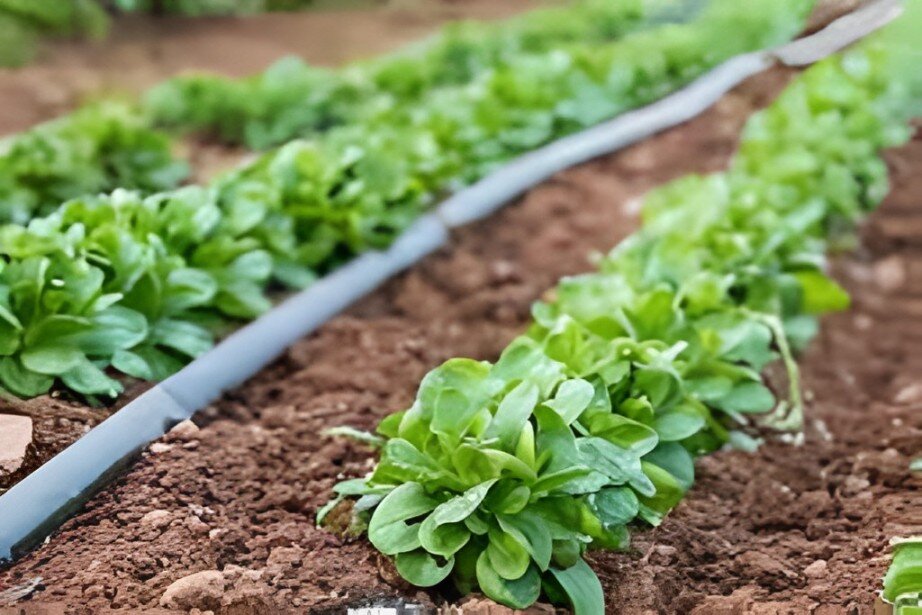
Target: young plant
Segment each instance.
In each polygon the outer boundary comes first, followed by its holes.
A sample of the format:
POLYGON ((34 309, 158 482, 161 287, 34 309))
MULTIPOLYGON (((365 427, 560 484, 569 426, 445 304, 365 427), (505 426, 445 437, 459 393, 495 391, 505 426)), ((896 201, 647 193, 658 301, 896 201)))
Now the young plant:
POLYGON ((893 557, 884 579, 884 588, 882 594, 883 599, 894 606, 894 615, 916 615, 922 611, 922 536, 891 540, 893 557))
POLYGON ((75 198, 122 188, 152 193, 174 188, 189 174, 188 164, 172 157, 170 140, 165 135, 147 127, 143 118, 124 105, 108 103, 85 107, 63 118, 40 125, 26 132, 11 137, 0 143, 0 222, 26 223, 34 217, 49 214, 63 202, 75 198))
POLYGON ((525 336, 512 343, 495 365, 464 359, 450 360, 426 376, 412 408, 385 419, 378 431, 386 439, 378 466, 368 478, 344 482, 336 487, 340 496, 362 495, 354 510, 366 518, 369 540, 383 553, 393 556, 399 573, 414 584, 428 588, 449 577, 463 594, 477 588, 495 600, 515 608, 526 608, 544 591, 555 596, 567 596, 579 613, 601 612, 602 586, 581 556, 591 547, 622 548, 628 545, 627 524, 638 516, 657 522, 685 491, 690 456, 659 444, 657 430, 627 417, 612 415, 609 388, 620 390, 622 397, 642 404, 650 388, 661 386, 646 376, 653 371, 670 369, 674 352, 637 347, 632 358, 616 357, 635 366, 635 371, 603 368, 590 379, 570 377, 566 366, 549 358, 544 347, 525 336), (684 476, 675 478, 666 468, 676 463, 684 476), (612 384, 602 378, 620 374, 612 384))

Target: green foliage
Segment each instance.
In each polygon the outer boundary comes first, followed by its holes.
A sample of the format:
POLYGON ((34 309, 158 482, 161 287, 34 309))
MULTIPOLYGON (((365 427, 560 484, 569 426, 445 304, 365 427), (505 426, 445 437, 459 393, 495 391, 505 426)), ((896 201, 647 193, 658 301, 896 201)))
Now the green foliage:
MULTIPOLYGON (((690 24, 650 25, 663 20, 669 2, 582 0, 566 7, 538 10, 501 24, 455 23, 428 43, 391 56, 334 70, 311 67, 294 58, 286 58, 259 75, 240 81, 206 74, 175 78, 150 91, 145 106, 158 125, 211 132, 230 142, 241 142, 258 149, 346 124, 375 125, 395 122, 395 116, 437 112, 441 121, 472 123, 471 140, 483 129, 501 128, 509 140, 524 145, 539 143, 558 132, 595 123, 669 92, 718 62, 739 52, 782 42, 795 33, 813 0, 786 0, 779 6, 765 0, 753 0, 743 12, 730 0, 715 0, 690 24), (475 100, 446 117, 441 107, 456 107, 458 98, 475 100), (435 88, 443 91, 435 105, 425 103, 435 88), (516 120, 516 130, 508 130, 509 120, 516 120)), ((669 18, 686 17, 687 8, 669 18)))
POLYGON ((110 191, 119 187, 147 192, 155 192, 175 187, 188 173, 188 166, 171 156, 171 143, 166 136, 148 128, 140 117, 124 105, 108 103, 85 107, 61 119, 46 123, 0 142, 0 222, 26 223, 35 216, 50 213, 64 201, 83 195, 110 191))
POLYGON ((397 105, 411 105, 435 87, 466 84, 485 71, 523 54, 540 53, 571 43, 590 45, 611 41, 640 26, 651 2, 636 0, 615 3, 582 0, 573 7, 538 10, 500 24, 465 22, 452 24, 433 40, 393 55, 335 70, 309 66, 296 57, 284 58, 263 73, 241 80, 206 74, 180 77, 165 82, 148 93, 145 107, 157 123, 172 128, 213 131, 226 141, 260 149, 374 114, 397 105))
MULTIPOLYGON (((368 476, 338 484, 336 499, 318 515, 318 523, 339 500, 358 496, 352 527, 367 525, 369 539, 382 553, 394 557, 399 572, 412 583, 426 587, 450 578, 462 593, 478 589, 507 607, 526 608, 544 591, 550 600, 569 603, 576 613, 604 613, 603 591, 582 556, 590 548, 624 548, 628 541, 628 525, 640 521, 656 526, 694 482, 694 457, 719 448, 754 419, 787 428, 799 428, 799 391, 790 347, 808 341, 816 315, 847 307, 847 295, 822 271, 826 250, 886 193, 886 172, 877 152, 906 140, 910 95, 920 84, 888 34, 808 70, 767 110, 750 119, 739 152, 727 173, 683 178, 651 193, 645 203, 643 228, 602 259, 598 272, 562 280, 550 300, 534 305, 534 325, 506 349, 496 363, 451 359, 425 376, 412 407, 385 418, 378 427, 381 460, 368 476), (789 399, 778 401, 759 373, 781 354, 792 378, 789 399)), ((898 554, 903 580, 914 580, 916 560, 898 554)))
POLYGON ((884 578, 883 598, 897 606, 895 613, 905 614, 916 613, 918 609, 922 609, 922 538, 917 537, 892 541, 893 558, 884 578))
MULTIPOLYGON (((0 384, 22 396, 45 392, 56 380, 85 395, 114 395, 118 389, 114 381, 97 376, 110 368, 135 377, 159 379, 209 347, 212 338, 236 320, 253 318, 271 306, 267 293, 274 284, 299 289, 354 255, 386 246, 441 194, 482 176, 520 153, 603 118, 570 113, 604 93, 620 103, 611 114, 673 88, 742 45, 760 45, 778 36, 775 19, 786 24, 788 7, 778 7, 757 28, 740 15, 732 19, 760 36, 718 47, 727 19, 715 28, 712 14, 686 25, 657 27, 660 36, 629 37, 613 46, 577 45, 571 51, 519 56, 465 85, 436 88, 413 105, 392 107, 351 125, 335 127, 313 140, 293 142, 222 178, 209 188, 188 188, 147 195, 119 190, 110 195, 77 198, 44 217, 0 228, 0 306, 10 341, 5 345, 0 384), (111 310, 131 321, 130 334, 109 342, 111 310), (67 333, 44 334, 44 330, 67 321, 67 333), (651 68, 647 64, 653 56, 662 60, 651 68), (70 375, 77 368, 84 377, 70 375)), ((51 173, 39 182, 19 182, 34 188, 34 206, 16 214, 25 218, 60 189, 86 194, 89 185, 71 186, 72 179, 101 182, 89 167, 85 173, 51 173)), ((680 435, 695 417, 669 416, 662 422, 680 435)), ((156 164, 137 174, 144 181, 162 177, 156 164)), ((167 158, 152 158, 174 170, 167 158)), ((40 150, 32 146, 19 156, 40 150)), ((101 168, 120 168, 111 162, 101 168)))
POLYGON ((126 374, 145 379, 162 379, 211 346, 212 334, 202 308, 237 311, 248 286, 265 277, 265 255, 229 244, 213 246, 204 241, 214 218, 201 189, 189 188, 165 196, 143 199, 132 193, 117 191, 111 196, 74 200, 47 218, 34 220, 28 227, 9 225, 0 229, 0 245, 7 260, 0 272, 0 326, 7 341, 0 369, 3 387, 26 397, 45 392, 56 378, 75 391, 89 395, 116 395, 122 387, 101 370, 111 365, 126 374), (223 259, 220 266, 196 268, 175 253, 182 247, 198 246, 223 259))
POLYGON ((58 36, 81 35, 97 38, 104 35, 108 27, 108 16, 96 0, 0 0, 0 66, 19 66, 31 60, 39 37, 49 35, 58 36))

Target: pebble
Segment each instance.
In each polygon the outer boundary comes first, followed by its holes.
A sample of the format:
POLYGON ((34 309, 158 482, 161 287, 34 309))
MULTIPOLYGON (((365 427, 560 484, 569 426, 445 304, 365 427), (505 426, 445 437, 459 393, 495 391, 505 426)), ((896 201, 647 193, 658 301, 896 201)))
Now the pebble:
POLYGON ((194 533, 205 534, 209 533, 211 528, 199 518, 195 516, 190 516, 186 522, 186 526, 190 531, 194 533))
POLYGON ((150 445, 149 450, 152 454, 159 454, 167 452, 173 449, 173 445, 165 443, 160 442, 156 442, 150 445))
POLYGON ((825 560, 819 559, 808 565, 804 570, 804 575, 810 578, 820 578, 825 576, 827 571, 827 563, 825 560))
POLYGON ((225 581, 222 572, 215 570, 206 570, 180 578, 169 585, 161 597, 159 602, 160 606, 165 608, 192 609, 207 609, 219 603, 224 590, 225 581))
POLYGON ((179 439, 189 439, 197 436, 200 428, 190 420, 184 420, 172 428, 168 433, 172 436, 179 439))
POLYGON ((914 383, 905 387, 898 392, 895 397, 895 402, 899 404, 912 404, 922 402, 922 383, 914 383))
POLYGON ((886 292, 892 292, 897 290, 905 284, 906 280, 906 273, 903 261, 900 257, 894 256, 878 262, 874 265, 874 274, 879 287, 886 292))
POLYGON ((88 587, 84 589, 83 594, 84 598, 89 599, 100 597, 104 596, 104 586, 97 584, 88 587))
POLYGON ((33 428, 32 419, 26 416, 2 414, 0 418, 0 474, 14 472, 22 466, 28 446, 32 443, 33 435, 33 428))
POLYGON ((157 509, 149 512, 142 516, 139 522, 142 526, 151 526, 158 529, 169 524, 171 520, 171 515, 167 510, 157 509))

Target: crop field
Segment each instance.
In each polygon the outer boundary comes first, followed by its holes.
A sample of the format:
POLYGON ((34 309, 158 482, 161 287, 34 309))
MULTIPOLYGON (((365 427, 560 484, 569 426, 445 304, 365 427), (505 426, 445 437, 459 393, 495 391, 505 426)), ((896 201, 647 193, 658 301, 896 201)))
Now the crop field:
MULTIPOLYGON (((883 614, 908 615, 922 610, 922 246, 922 0, 847 2, 803 0, 574 0, 556 3, 421 0, 251 15, 305 7, 248 4, 232 17, 198 16, 196 3, 99 5, 110 32, 104 40, 54 37, 38 42, 32 63, 0 71, 3 139, 0 143, 0 615, 367 613, 883 614)), ((0 0, 0 17, 25 15, 17 2, 0 0)))

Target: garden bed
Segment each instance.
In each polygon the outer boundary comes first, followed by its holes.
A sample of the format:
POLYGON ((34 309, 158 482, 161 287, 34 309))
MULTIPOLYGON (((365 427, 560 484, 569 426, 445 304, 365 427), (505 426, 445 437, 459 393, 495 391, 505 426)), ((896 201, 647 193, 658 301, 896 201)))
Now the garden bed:
MULTIPOLYGON (((457 355, 492 359, 528 321, 528 305, 561 276, 589 269, 588 251, 607 249, 635 227, 631 204, 646 190, 677 174, 720 169, 733 151, 740 126, 753 109, 766 105, 786 81, 787 73, 777 70, 755 77, 700 118, 635 147, 560 175, 493 219, 462 229, 452 244, 291 349, 284 358, 198 416, 199 430, 187 425, 158 442, 118 484, 98 496, 43 547, 19 561, 0 577, 3 587, 42 587, 32 595, 33 604, 67 605, 71 612, 158 608, 170 584, 195 572, 214 571, 185 581, 202 591, 168 595, 162 604, 222 612, 318 612, 397 596, 430 605, 455 598, 409 588, 365 540, 345 541, 314 526, 313 513, 328 497, 337 476, 364 474, 373 458, 363 446, 318 436, 322 428, 342 424, 370 429, 382 415, 409 404, 420 376, 446 358, 457 355)), ((850 605, 867 613, 885 566, 886 539, 913 527, 912 499, 921 485, 908 474, 908 455, 920 445, 917 411, 922 395, 911 379, 920 366, 911 356, 915 332, 905 321, 918 311, 922 281, 917 271, 922 230, 911 208, 922 187, 909 171, 922 159, 922 141, 890 154, 896 190, 867 226, 865 248, 836 262, 836 271, 855 299, 852 311, 830 318, 804 358, 805 389, 812 392, 807 421, 807 447, 771 442, 754 454, 722 452, 698 462, 699 480, 682 505, 656 530, 637 531, 631 552, 592 555, 610 604, 625 612, 811 612, 840 613, 850 605)))
MULTIPOLYGON (((383 414, 408 405, 420 375, 449 356, 462 355, 492 360, 528 320, 528 305, 563 275, 588 269, 587 251, 607 249, 636 226, 634 203, 642 192, 676 174, 720 168, 733 150, 741 121, 779 90, 787 74, 777 70, 749 82, 700 119, 627 151, 560 175, 497 218, 459 231, 455 242, 292 349, 278 362, 204 412, 151 447, 139 464, 50 540, 50 544, 13 565, 0 579, 0 604, 31 598, 35 612, 182 609, 253 613, 340 611, 345 606, 401 598, 426 605, 455 601, 456 595, 412 590, 365 541, 344 539, 313 527, 314 514, 336 479, 364 474, 374 461, 365 447, 321 436, 322 428, 342 424, 370 429, 383 414)), ((918 383, 912 383, 914 330, 901 321, 921 311, 912 287, 920 282, 913 250, 921 225, 908 206, 920 193, 909 172, 920 154, 918 141, 891 155, 896 192, 868 226, 866 247, 836 262, 835 270, 855 296, 855 310, 827 321, 828 328, 803 359, 808 400, 807 447, 771 442, 755 453, 722 453, 698 462, 700 480, 685 504, 657 531, 639 531, 630 552, 589 556, 603 581, 609 606, 621 612, 832 612, 868 610, 884 566, 886 538, 919 530, 912 511, 919 484, 908 474, 909 459, 921 440, 910 413, 922 400, 918 383)))
POLYGON ((660 612, 719 613, 869 613, 887 567, 890 538, 922 533, 922 477, 909 471, 910 460, 922 450, 922 359, 916 350, 922 338, 922 180, 914 170, 922 163, 922 135, 887 156, 894 191, 865 225, 859 250, 833 261, 833 273, 853 297, 850 310, 825 318, 819 337, 801 358, 803 385, 811 400, 807 413, 803 446, 769 441, 755 453, 723 452, 700 459, 695 487, 658 530, 637 534, 632 555, 602 554, 593 557, 594 566, 607 572, 603 579, 610 604, 627 604, 660 612))

